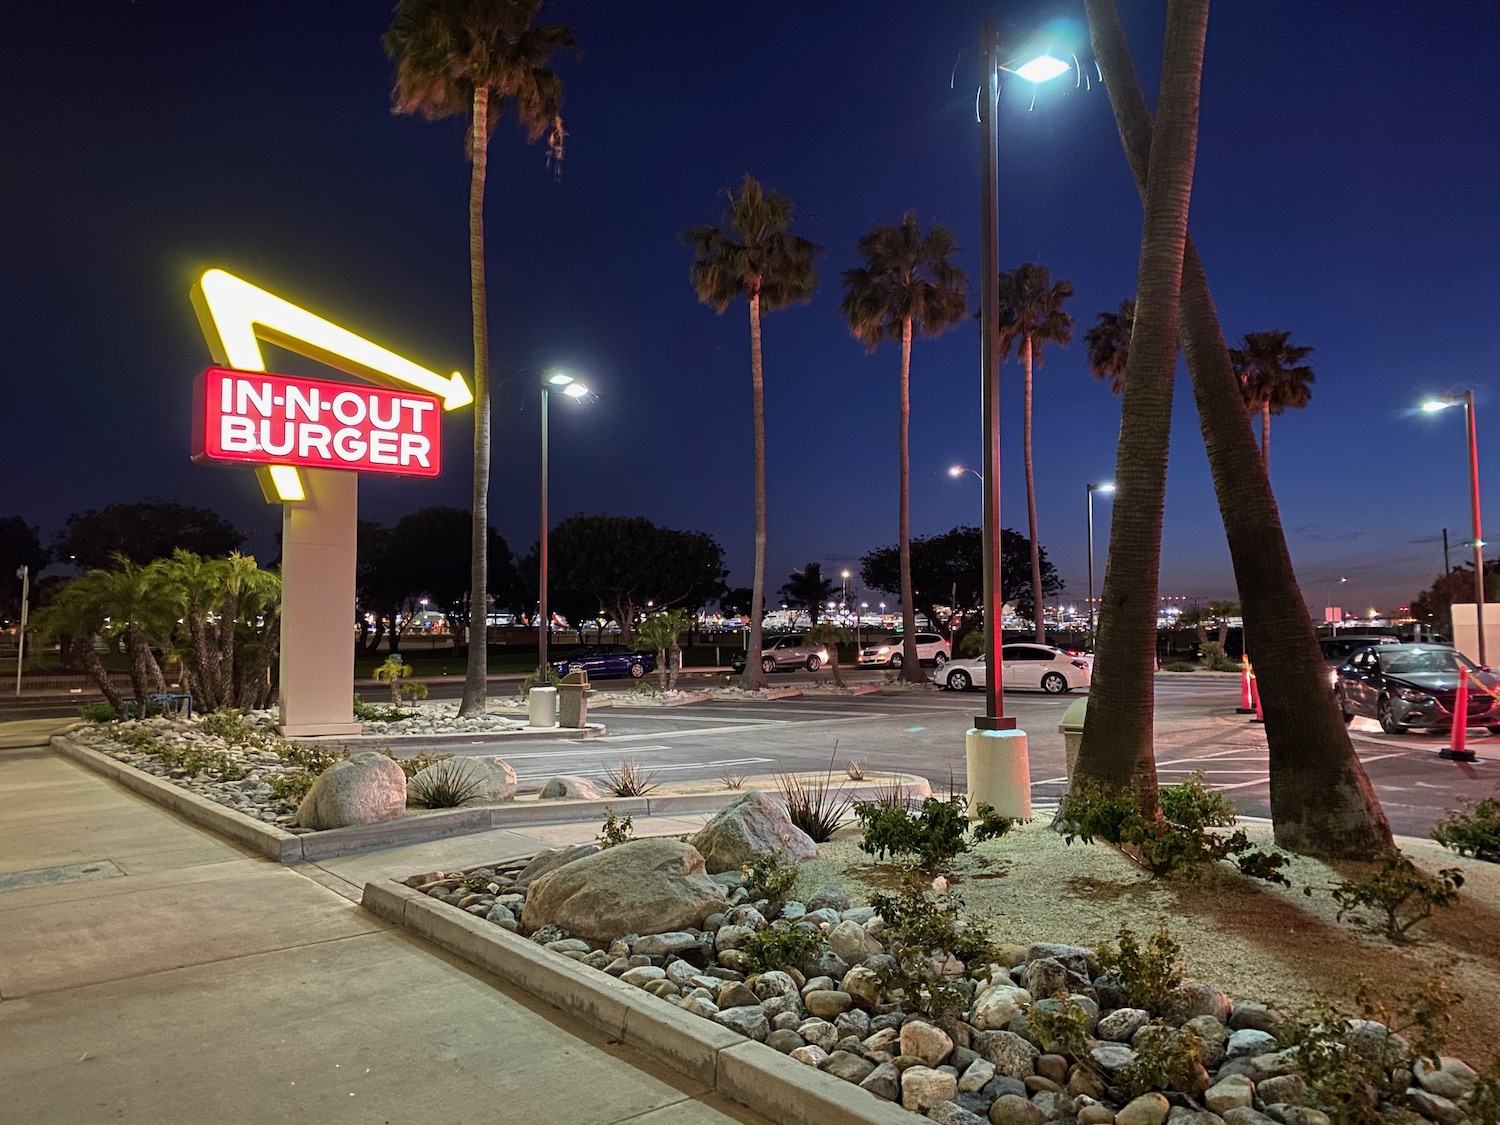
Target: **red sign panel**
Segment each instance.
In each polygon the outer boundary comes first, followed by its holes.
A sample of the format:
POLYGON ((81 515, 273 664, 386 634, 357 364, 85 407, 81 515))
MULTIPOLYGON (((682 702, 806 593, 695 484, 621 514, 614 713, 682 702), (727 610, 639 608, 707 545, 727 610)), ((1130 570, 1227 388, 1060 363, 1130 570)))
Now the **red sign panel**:
POLYGON ((212 367, 203 373, 195 383, 193 460, 259 464, 277 464, 427 477, 439 475, 441 399, 427 394, 347 383, 212 367))

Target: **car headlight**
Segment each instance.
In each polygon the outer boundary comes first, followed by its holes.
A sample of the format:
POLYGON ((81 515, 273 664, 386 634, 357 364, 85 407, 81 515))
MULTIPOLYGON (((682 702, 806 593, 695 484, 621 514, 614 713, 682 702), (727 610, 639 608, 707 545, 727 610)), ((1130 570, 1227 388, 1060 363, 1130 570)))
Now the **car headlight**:
POLYGON ((1407 702, 1415 704, 1423 704, 1432 702, 1432 696, 1424 692, 1407 688, 1400 688, 1397 693, 1400 698, 1407 702))

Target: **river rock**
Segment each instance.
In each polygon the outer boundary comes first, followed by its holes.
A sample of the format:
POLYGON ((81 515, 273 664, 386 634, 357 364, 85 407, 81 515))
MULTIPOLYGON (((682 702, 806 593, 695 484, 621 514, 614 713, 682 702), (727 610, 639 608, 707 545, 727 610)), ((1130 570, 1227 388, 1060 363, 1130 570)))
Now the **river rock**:
POLYGON ((826 939, 831 949, 846 963, 852 966, 863 962, 871 956, 884 952, 884 946, 860 925, 849 921, 841 921, 828 932, 826 939))
MULTIPOLYGON (((842 889, 835 885, 825 884, 815 889, 805 902, 805 909, 810 912, 825 909, 831 909, 842 913, 850 909, 850 899, 842 889)), ((869 908, 872 915, 874 908, 869 908)))
POLYGON ((670 839, 637 840, 577 859, 538 878, 530 887, 522 916, 523 925, 529 929, 552 923, 565 927, 571 934, 598 941, 609 941, 621 934, 679 930, 700 925, 705 916, 723 906, 723 888, 707 878, 702 857, 692 846, 670 839))
POLYGON ((324 830, 353 825, 375 823, 401 816, 406 808, 406 777, 399 764, 385 755, 372 752, 361 752, 335 763, 318 776, 298 807, 295 822, 301 827, 313 830, 324 830))
POLYGON ((1262 1031, 1274 1036, 1279 1035, 1285 1020, 1285 1015, 1279 1010, 1271 1008, 1262 1003, 1250 1001, 1241 1001, 1234 1004, 1227 1025, 1234 1031, 1249 1029, 1262 1031))
POLYGON ((796 1050, 805 1046, 805 1041, 794 1030, 784 1029, 770 1031, 765 1041, 767 1046, 784 1054, 789 1054, 796 1050))
POLYGON ((927 1109, 927 1117, 938 1125, 985 1125, 986 1118, 959 1104, 955 1101, 943 1101, 927 1109))
POLYGON ((894 1101, 899 1097, 901 1072, 890 1062, 880 1064, 863 1080, 859 1084, 860 1088, 868 1091, 878 1097, 888 1101, 894 1101))
POLYGON ((958 1087, 960 1092, 979 1092, 996 1076, 996 1069, 993 1063, 981 1057, 973 1061, 960 1075, 958 1087))
POLYGON ((803 1002, 811 1015, 827 1020, 834 1019, 850 1009, 853 1003, 852 997, 848 993, 835 990, 817 990, 807 993, 803 998, 803 1002))
POLYGON ((1247 1028, 1235 1031, 1229 1036, 1226 1046, 1225 1057, 1231 1059, 1242 1057, 1251 1057, 1276 1051, 1278 1045, 1276 1039, 1268 1033, 1257 1029, 1247 1028))
POLYGON ((709 872, 736 870, 748 864, 757 853, 775 853, 786 859, 797 861, 814 857, 818 854, 816 842, 792 822, 784 807, 778 801, 752 788, 723 808, 692 838, 692 843, 703 855, 709 872))
POLYGON ((1097 1025, 1096 1034, 1099 1039, 1128 1044, 1136 1033, 1151 1022, 1151 1015, 1147 1010, 1136 1008, 1119 1008, 1103 1017, 1097 1025))
POLYGON ((847 971, 840 982, 839 989, 851 995, 855 1003, 864 1008, 872 1009, 878 1006, 881 1001, 881 987, 878 975, 867 966, 859 965, 851 968, 847 971))
POLYGON ((1253 1107, 1255 1087, 1249 1078, 1241 1075, 1231 1075, 1224 1078, 1204 1092, 1202 1096, 1203 1103, 1213 1112, 1221 1114, 1231 1109, 1253 1107))
POLYGON ((1136 1097, 1115 1113, 1115 1125, 1163 1125, 1172 1107, 1165 1096, 1158 1092, 1149 1092, 1136 1097))
POLYGON ((971 1023, 976 1030, 993 1030, 1002 1029, 1023 1012, 1032 999, 1032 994, 1025 989, 1007 984, 997 984, 980 993, 974 1004, 971 1023))
POLYGON ((813 1044, 809 1044, 792 1050, 788 1056, 797 1061, 819 1070, 830 1056, 823 1049, 813 1044))
POLYGON ((1474 1089, 1478 1076, 1475 1070, 1459 1059, 1448 1056, 1440 1056, 1437 1067, 1432 1066, 1430 1060, 1420 1058, 1413 1064, 1413 1073, 1418 1084, 1424 1089, 1443 1098, 1454 1100, 1464 1097, 1474 1089))
POLYGON ((945 1031, 921 1020, 914 1020, 901 1027, 899 1040, 901 1054, 914 1056, 928 1067, 935 1068, 945 1062, 953 1050, 953 1040, 945 1031))
POLYGON ((855 1084, 862 1082, 875 1068, 875 1064, 852 1052, 843 1050, 838 1050, 830 1054, 823 1068, 825 1072, 855 1084))
POLYGON ((1047 1120, 1045 1113, 1027 1098, 1013 1094, 1005 1094, 995 1100, 989 1111, 989 1119, 992 1125, 1040 1125, 1047 1120))
POLYGON ((957 1092, 957 1079, 953 1075, 921 1065, 907 1067, 901 1074, 901 1103, 905 1109, 922 1112, 941 1102, 950 1100, 957 1092))
POLYGON ((711 1017, 716 1022, 752 1039, 763 1042, 767 1039, 770 1033, 769 1021, 764 1010, 759 1005, 722 1009, 711 1017))
POLYGON ((971 1042, 971 1047, 996 1067, 997 1075, 1022 1079, 1034 1073, 1034 1061, 1040 1054, 1038 1048, 1022 1036, 1003 1030, 975 1032, 971 1042))
POLYGON ((1298 1074, 1287 1074, 1263 1079, 1256 1086, 1256 1092, 1264 1105, 1282 1104, 1299 1106, 1306 1104, 1307 1090, 1305 1080, 1298 1074))
POLYGON ((1405 1093, 1406 1104, 1422 1116, 1441 1125, 1456 1125, 1466 1119, 1465 1111, 1451 1100, 1418 1087, 1409 1087, 1405 1093))
POLYGON ((1159 1015, 1169 1022, 1180 1025, 1197 1016, 1210 1015, 1222 1023, 1227 1023, 1233 1010, 1232 1002, 1227 995, 1203 983, 1188 981, 1169 994, 1161 1007, 1159 1015))

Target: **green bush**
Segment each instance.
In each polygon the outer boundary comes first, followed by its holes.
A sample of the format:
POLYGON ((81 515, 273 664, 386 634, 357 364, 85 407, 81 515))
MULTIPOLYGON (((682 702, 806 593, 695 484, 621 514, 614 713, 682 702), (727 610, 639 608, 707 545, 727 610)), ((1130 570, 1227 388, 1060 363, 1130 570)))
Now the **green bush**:
POLYGON ((282 758, 289 763, 299 766, 315 776, 320 774, 337 762, 348 759, 350 754, 347 748, 335 748, 292 743, 283 739, 278 749, 282 758))
POLYGON ((602 826, 601 833, 595 838, 602 850, 630 842, 633 838, 633 819, 629 813, 622 819, 618 819, 612 810, 607 810, 602 826))
POLYGON ((754 897, 767 899, 773 902, 787 901, 798 879, 798 867, 795 861, 787 863, 779 852, 757 852, 752 855, 750 862, 742 868, 747 888, 754 897))
POLYGON ((1288 862, 1284 854, 1257 850, 1242 829, 1225 835, 1210 829, 1231 826, 1237 821, 1234 807, 1222 794, 1205 787, 1203 775, 1196 772, 1179 785, 1161 787, 1158 797, 1161 816, 1152 820, 1142 813, 1135 793, 1109 789, 1090 781, 1078 781, 1060 803, 1058 819, 1068 844, 1079 838, 1090 844, 1097 838, 1119 846, 1155 876, 1198 875, 1209 865, 1221 860, 1233 862, 1242 874, 1274 883, 1289 883, 1281 869, 1288 862))
POLYGON ((975 843, 1002 836, 1015 825, 1015 819, 999 817, 987 804, 978 808, 980 816, 971 829, 966 798, 956 794, 945 801, 934 797, 927 797, 915 813, 900 805, 885 801, 855 802, 854 813, 865 832, 859 846, 861 850, 880 859, 908 859, 923 871, 931 873, 946 869, 958 854, 968 850, 975 843))
POLYGON ((1210 671, 1240 671, 1240 664, 1227 656, 1224 651, 1224 646, 1216 642, 1206 642, 1200 645, 1204 667, 1210 671))
POLYGON ((1190 662, 1178 661, 1164 665, 1163 670, 1174 672, 1197 672, 1198 666, 1190 662))
MULTIPOLYGON (((377 722, 390 723, 403 721, 412 717, 413 712, 404 710, 397 706, 387 705, 374 705, 365 703, 356 692, 353 698, 353 717, 361 722, 377 722)), ((405 685, 410 688, 426 685, 405 685)))
POLYGON ((413 777, 424 769, 443 761, 453 758, 454 754, 422 751, 409 758, 398 758, 394 753, 387 749, 380 752, 398 763, 409 782, 413 777))
POLYGON ((882 935, 894 963, 878 973, 884 990, 902 994, 903 1004, 932 1016, 963 1010, 969 1001, 968 995, 944 975, 942 967, 950 957, 966 963, 987 963, 992 955, 994 941, 987 926, 961 915, 962 899, 956 892, 940 895, 909 887, 896 896, 876 894, 871 903, 887 926, 882 935))
POLYGON ((1464 810, 1451 812, 1436 825, 1431 834, 1433 839, 1458 854, 1489 862, 1500 863, 1500 799, 1485 798, 1477 801, 1466 801, 1464 810))
POLYGON ((1096 955, 1104 973, 1118 977, 1129 1005, 1153 1011, 1160 1007, 1171 993, 1182 983, 1184 970, 1179 958, 1181 950, 1163 922, 1142 946, 1129 926, 1121 926, 1116 943, 1097 946, 1096 955))
POLYGON ((1205 1055, 1205 1046, 1200 1036, 1187 1028, 1173 1028, 1157 1022, 1142 1030, 1132 1042, 1136 1057, 1121 1075, 1133 1098, 1149 1092, 1172 1090, 1197 1093, 1193 1088, 1205 1055))
POLYGON ((1430 917, 1435 910, 1453 905, 1465 880, 1458 868, 1441 869, 1430 879, 1398 850, 1390 850, 1378 857, 1381 868, 1361 879, 1343 881, 1333 887, 1332 896, 1339 906, 1337 919, 1341 921, 1347 913, 1360 908, 1372 908, 1382 914, 1382 931, 1391 941, 1402 941, 1414 926, 1430 917))
POLYGON ((86 722, 95 723, 111 722, 118 718, 115 708, 107 702, 97 701, 83 705, 80 710, 80 718, 86 722))
POLYGON ((1027 1029, 1047 1053, 1068 1056, 1076 1061, 1085 1057, 1088 1051, 1088 1030, 1090 1015, 1084 1007, 1065 993, 1060 993, 1044 1007, 1042 1001, 1033 1002, 1026 1014, 1027 1029))
POLYGON ((291 773, 272 775, 267 780, 273 796, 280 800, 295 804, 299 804, 309 791, 316 780, 317 776, 302 769, 291 773))
POLYGON ((746 968, 752 973, 761 973, 776 970, 801 969, 803 965, 817 956, 822 946, 822 937, 818 930, 808 925, 793 925, 787 926, 772 926, 758 931, 746 939, 739 948, 745 959, 746 968))
POLYGON ((248 744, 253 736, 253 731, 245 720, 241 711, 234 708, 222 708, 202 715, 199 726, 204 733, 221 738, 234 745, 248 744))

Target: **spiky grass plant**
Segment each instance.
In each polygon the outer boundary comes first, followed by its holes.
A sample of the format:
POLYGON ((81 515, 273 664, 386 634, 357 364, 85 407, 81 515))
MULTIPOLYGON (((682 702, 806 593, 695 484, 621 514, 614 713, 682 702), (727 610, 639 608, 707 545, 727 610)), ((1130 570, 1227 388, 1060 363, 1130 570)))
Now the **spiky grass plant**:
POLYGON ((603 771, 605 787, 614 795, 620 797, 644 796, 655 790, 659 784, 656 780, 656 772, 647 770, 637 759, 626 757, 621 759, 617 767, 604 767, 603 771))
POLYGON ((428 808, 453 808, 460 807, 476 799, 483 784, 483 775, 473 769, 467 760, 460 758, 449 758, 437 762, 411 779, 408 786, 408 803, 428 808))

